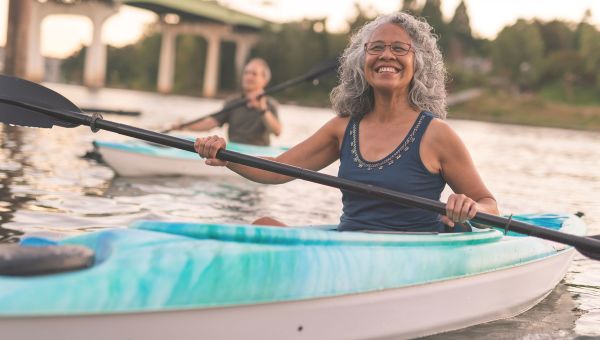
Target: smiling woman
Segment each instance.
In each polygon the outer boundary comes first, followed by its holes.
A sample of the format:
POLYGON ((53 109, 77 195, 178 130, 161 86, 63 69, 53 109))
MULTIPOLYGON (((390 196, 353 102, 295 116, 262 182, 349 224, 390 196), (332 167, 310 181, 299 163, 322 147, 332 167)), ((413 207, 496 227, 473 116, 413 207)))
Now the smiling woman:
MULTIPOLYGON (((436 38, 429 24, 406 13, 400 12, 394 14, 381 16, 361 28, 352 38, 341 59, 340 84, 331 93, 333 108, 339 113, 313 135, 288 151, 275 158, 279 162, 313 170, 319 170, 340 159, 339 177, 439 201, 441 193, 447 182, 455 193, 449 196, 445 216, 415 208, 406 207, 343 190, 343 210, 338 227, 339 231, 360 230, 439 232, 473 218, 478 211, 497 214, 496 201, 483 183, 466 148, 458 136, 443 120, 446 115, 445 69, 436 38)), ((213 136, 198 139, 195 144, 196 151, 211 165, 226 166, 248 179, 263 183, 277 184, 291 181, 290 177, 216 159, 217 151, 226 146, 224 139, 213 136)), ((254 222, 262 224, 284 225, 273 218, 263 218, 254 222)))

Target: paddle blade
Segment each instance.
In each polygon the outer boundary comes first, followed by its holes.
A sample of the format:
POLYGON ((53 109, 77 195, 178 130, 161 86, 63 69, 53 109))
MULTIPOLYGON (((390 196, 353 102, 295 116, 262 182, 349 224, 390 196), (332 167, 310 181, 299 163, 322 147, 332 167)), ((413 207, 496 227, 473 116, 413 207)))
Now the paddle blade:
MULTIPOLYGON (((595 260, 599 260, 600 262, 600 249, 596 249, 592 251, 585 249, 580 248, 582 247, 576 247, 577 251, 578 251, 585 256, 595 260)), ((600 241, 600 235, 596 235, 592 236, 587 236, 587 238, 591 238, 600 241)))
POLYGON ((52 116, 18 105, 23 104, 31 105, 49 110, 73 112, 82 113, 79 108, 63 96, 47 88, 32 82, 18 78, 4 75, 0 75, 0 122, 7 124, 31 127, 50 128, 54 125, 65 127, 75 127, 79 125, 74 123, 63 121, 52 116))

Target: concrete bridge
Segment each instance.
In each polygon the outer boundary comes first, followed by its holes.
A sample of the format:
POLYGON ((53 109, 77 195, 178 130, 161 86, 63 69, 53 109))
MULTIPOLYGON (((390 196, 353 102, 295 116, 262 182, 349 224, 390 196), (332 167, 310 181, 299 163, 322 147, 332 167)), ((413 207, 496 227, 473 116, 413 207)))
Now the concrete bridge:
MULTIPOLYGON (((28 20, 22 20, 21 24, 29 25, 26 29, 26 61, 24 67, 24 77, 34 81, 42 81, 44 77, 44 60, 40 51, 41 22, 50 15, 63 14, 79 15, 88 17, 93 25, 93 35, 91 45, 87 48, 84 67, 84 85, 93 88, 103 87, 105 83, 106 67, 106 47, 101 38, 102 27, 108 18, 117 13, 121 6, 128 5, 152 11, 158 14, 159 26, 162 36, 162 42, 160 54, 157 88, 158 92, 167 93, 172 90, 174 77, 176 46, 176 37, 180 34, 189 34, 203 37, 207 42, 207 52, 204 76, 203 95, 207 97, 215 96, 218 86, 218 75, 220 56, 220 41, 228 41, 236 43, 235 68, 240 73, 252 47, 257 43, 259 31, 271 25, 268 21, 224 7, 213 1, 191 0, 111 0, 81 1, 72 3, 57 1, 19 0, 21 6, 27 9, 28 20)), ((9 19, 9 25, 15 25, 9 19)))

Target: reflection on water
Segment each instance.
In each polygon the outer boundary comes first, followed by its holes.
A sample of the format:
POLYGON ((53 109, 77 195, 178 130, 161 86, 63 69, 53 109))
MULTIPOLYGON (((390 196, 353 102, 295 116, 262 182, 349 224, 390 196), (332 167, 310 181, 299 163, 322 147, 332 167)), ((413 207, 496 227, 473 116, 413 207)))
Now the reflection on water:
MULTIPOLYGON (((85 127, 76 128, 28 129, 2 126, 0 132, 0 242, 13 242, 24 233, 34 233, 54 237, 60 237, 103 228, 124 227, 133 221, 143 219, 244 223, 266 215, 273 216, 289 224, 334 224, 338 222, 341 205, 339 191, 315 184, 299 181, 277 186, 258 185, 240 178, 229 179, 172 177, 160 178, 114 178, 111 170, 94 162, 80 158, 89 148, 93 138, 116 140, 124 137, 107 132, 92 133, 85 127)), ((590 234, 600 234, 600 136, 594 133, 450 120, 451 124, 465 141, 483 178, 498 200, 503 213, 549 212, 585 212, 590 234)), ((563 283, 535 308, 517 317, 444 334, 444 338, 525 338, 529 339, 568 338, 579 336, 600 336, 600 263, 577 255, 563 283)), ((157 128, 164 122, 177 118, 187 118, 218 109, 221 102, 172 96, 168 97, 136 92, 103 90, 94 95, 75 87, 64 86, 55 88, 81 106, 102 106, 98 99, 135 103, 144 114, 140 118, 109 116, 105 118, 143 127, 157 128)), ((283 106, 280 113, 285 128, 283 135, 275 140, 276 145, 291 145, 311 134, 333 115, 328 110, 283 106)), ((336 164, 324 170, 330 174, 336 174, 336 164)))
POLYGON ((571 339, 576 336, 573 326, 577 320, 583 313, 582 311, 577 309, 573 296, 568 291, 565 285, 561 283, 540 303, 527 312, 510 319, 496 321, 474 326, 464 329, 423 338, 429 340, 434 340, 485 339, 562 339, 571 339))

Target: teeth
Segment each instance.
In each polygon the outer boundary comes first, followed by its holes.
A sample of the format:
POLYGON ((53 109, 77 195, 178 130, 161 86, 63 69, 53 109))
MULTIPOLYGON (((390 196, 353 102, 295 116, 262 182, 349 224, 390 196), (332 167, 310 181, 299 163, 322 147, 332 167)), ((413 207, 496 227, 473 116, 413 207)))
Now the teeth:
POLYGON ((393 67, 381 67, 376 71, 379 73, 388 72, 395 73, 399 72, 393 67))

